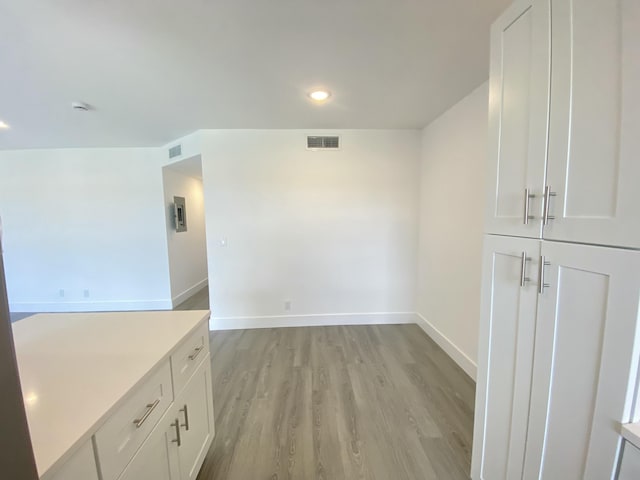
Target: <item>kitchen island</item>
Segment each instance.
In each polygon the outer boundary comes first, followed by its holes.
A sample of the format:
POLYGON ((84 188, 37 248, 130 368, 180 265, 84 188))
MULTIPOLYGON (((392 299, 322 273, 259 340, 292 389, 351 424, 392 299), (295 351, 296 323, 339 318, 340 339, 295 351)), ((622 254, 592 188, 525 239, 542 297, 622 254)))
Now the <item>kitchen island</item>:
POLYGON ((192 480, 196 476, 213 439, 214 431, 208 328, 209 311, 41 314, 13 323, 14 340, 29 429, 39 475, 41 480, 142 479, 192 480))

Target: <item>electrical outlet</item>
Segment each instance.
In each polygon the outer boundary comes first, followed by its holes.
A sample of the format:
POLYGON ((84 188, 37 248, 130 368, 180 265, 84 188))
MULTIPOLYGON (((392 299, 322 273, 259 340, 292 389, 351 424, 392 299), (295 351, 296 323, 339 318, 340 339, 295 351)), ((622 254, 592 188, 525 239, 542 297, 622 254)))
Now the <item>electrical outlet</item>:
POLYGON ((285 300, 284 303, 284 309, 285 311, 289 311, 291 310, 291 306, 292 302, 289 300, 285 300))
POLYGON ((89 298, 90 294, 89 290, 87 289, 85 289, 84 292, 84 298, 89 298))
POLYGON ((65 291, 64 289, 60 289, 59 291, 59 295, 60 297, 64 297, 65 295, 65 291))

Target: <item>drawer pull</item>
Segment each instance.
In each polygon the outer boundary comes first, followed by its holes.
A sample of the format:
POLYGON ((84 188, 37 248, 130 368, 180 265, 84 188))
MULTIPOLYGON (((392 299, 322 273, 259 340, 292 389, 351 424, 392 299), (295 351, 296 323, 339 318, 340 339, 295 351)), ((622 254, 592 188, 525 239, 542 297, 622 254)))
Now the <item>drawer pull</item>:
POLYGON ((140 428, 160 402, 160 399, 156 399, 153 403, 149 404, 146 405, 147 409, 143 416, 139 419, 135 419, 133 422, 136 426, 136 428, 140 428))
POLYGON ((191 355, 188 356, 189 360, 194 360, 199 354, 202 350, 203 350, 204 346, 198 346, 191 355))
POLYGON ((185 423, 180 426, 184 426, 186 431, 190 430, 189 429, 189 426, 188 409, 187 405, 185 403, 184 408, 180 409, 179 411, 184 413, 184 415, 185 423))
POLYGON ((171 426, 175 427, 176 435, 176 439, 172 440, 173 443, 177 443, 177 446, 180 447, 181 445, 180 425, 179 421, 176 417, 175 422, 171 423, 171 426))

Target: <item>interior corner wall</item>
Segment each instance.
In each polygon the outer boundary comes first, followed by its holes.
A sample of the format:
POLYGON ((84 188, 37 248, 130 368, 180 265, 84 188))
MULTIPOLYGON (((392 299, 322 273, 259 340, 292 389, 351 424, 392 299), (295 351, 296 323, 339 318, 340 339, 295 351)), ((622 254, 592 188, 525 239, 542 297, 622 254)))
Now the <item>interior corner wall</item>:
POLYGON ((165 223, 163 213, 162 166, 163 154, 156 148, 95 148, 6 151, 0 152, 0 213, 4 226, 4 254, 10 309, 17 312, 165 309, 171 308, 165 223))
POLYGON ((203 186, 202 180, 172 170, 170 166, 164 166, 163 171, 163 177, 170 279, 172 303, 174 307, 187 299, 207 285, 207 260, 203 186), (174 196, 185 197, 187 231, 176 233, 173 209, 174 196))
POLYGON ((420 151, 420 132, 416 130, 345 130, 325 132, 298 130, 200 130, 205 195, 210 294, 214 328, 237 328, 262 326, 286 326, 334 323, 384 323, 414 320, 417 254, 418 167, 420 151), (306 149, 307 134, 339 134, 342 148, 336 151, 311 151, 306 149))
POLYGON ((488 83, 484 83, 423 130, 420 178, 419 267, 416 304, 421 326, 474 379, 476 373, 480 302, 482 246, 484 219, 488 116, 488 83))

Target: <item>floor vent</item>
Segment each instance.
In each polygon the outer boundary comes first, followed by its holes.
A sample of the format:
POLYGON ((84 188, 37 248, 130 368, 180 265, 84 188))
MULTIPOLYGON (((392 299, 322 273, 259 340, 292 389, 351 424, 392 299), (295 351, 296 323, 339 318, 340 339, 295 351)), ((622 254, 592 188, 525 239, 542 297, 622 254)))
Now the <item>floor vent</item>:
POLYGON ((169 157, 170 159, 181 155, 181 145, 179 144, 175 146, 170 148, 169 151, 169 157))
POLYGON ((307 149, 312 150, 335 150, 339 149, 340 140, 340 136, 307 136, 307 149))

